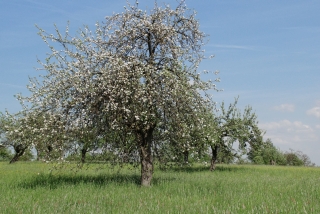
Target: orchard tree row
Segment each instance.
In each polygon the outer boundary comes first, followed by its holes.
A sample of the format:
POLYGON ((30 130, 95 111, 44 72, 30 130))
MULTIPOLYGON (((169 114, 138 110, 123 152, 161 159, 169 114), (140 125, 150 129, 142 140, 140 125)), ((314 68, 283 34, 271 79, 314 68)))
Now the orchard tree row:
MULTIPOLYGON (((300 151, 282 152, 274 146, 270 139, 262 140, 262 131, 258 128, 257 119, 255 115, 248 106, 242 114, 240 110, 236 108, 237 100, 226 110, 223 102, 220 108, 220 114, 211 114, 206 120, 201 132, 194 132, 193 139, 196 143, 186 148, 178 149, 173 146, 174 142, 166 143, 164 142, 160 143, 152 142, 157 147, 152 147, 152 154, 162 169, 171 165, 185 165, 194 162, 204 162, 211 161, 210 170, 214 170, 216 162, 223 163, 246 163, 280 165, 305 166, 314 166, 309 157, 300 151), (198 133, 207 133, 201 137, 198 133)), ((139 161, 139 151, 132 146, 134 138, 117 147, 111 146, 111 142, 121 142, 121 138, 122 134, 118 135, 98 136, 89 135, 81 140, 77 138, 70 138, 65 141, 65 149, 59 152, 54 152, 52 143, 44 141, 37 143, 25 144, 16 128, 17 121, 13 120, 9 122, 5 115, 1 115, 2 138, 0 152, 0 160, 10 161, 11 164, 19 159, 25 161, 33 159, 47 161, 57 160, 80 161, 81 163, 90 162, 111 162, 114 164, 130 163, 136 166, 139 161), (35 159, 30 149, 36 150, 36 157, 35 159), (6 133, 10 133, 10 140, 6 137, 6 133), (12 154, 8 148, 12 148, 15 154, 12 154)))

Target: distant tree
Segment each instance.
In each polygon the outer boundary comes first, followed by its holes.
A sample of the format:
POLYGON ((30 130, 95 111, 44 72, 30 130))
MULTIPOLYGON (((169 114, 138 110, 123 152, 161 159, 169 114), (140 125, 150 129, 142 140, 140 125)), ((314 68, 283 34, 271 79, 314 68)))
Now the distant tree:
POLYGON ((7 161, 7 160, 9 161, 12 157, 12 155, 10 151, 9 151, 5 142, 6 141, 5 136, 5 129, 4 131, 3 126, 2 122, 3 124, 2 117, 3 119, 3 115, 0 111, 0 161, 7 161))
POLYGON ((7 148, 12 147, 14 151, 14 155, 10 161, 10 163, 13 163, 17 161, 24 153, 27 147, 27 146, 23 144, 18 140, 15 138, 20 134, 18 129, 19 125, 19 124, 15 118, 7 115, 7 116, 2 113, 0 115, 0 119, 1 139, 1 145, 5 146, 7 148))
POLYGON ((313 163, 308 155, 303 153, 302 151, 297 151, 295 152, 297 156, 298 156, 300 160, 302 160, 304 166, 315 166, 315 163, 313 163))
POLYGON ((70 37, 68 28, 64 36, 56 28, 56 35, 50 34, 39 28, 39 34, 52 51, 46 60, 42 65, 47 74, 42 76, 40 81, 31 78, 29 88, 32 94, 29 98, 18 97, 22 101, 26 101, 32 104, 36 111, 52 115, 51 119, 61 121, 53 126, 53 121, 46 119, 47 129, 36 130, 42 132, 41 136, 54 136, 50 131, 56 131, 55 136, 59 136, 63 140, 51 141, 53 148, 62 150, 66 148, 64 139, 68 137, 67 133, 75 133, 86 126, 97 128, 97 135, 102 136, 112 132, 123 133, 129 139, 136 139, 131 141, 108 142, 112 148, 120 148, 123 144, 130 148, 138 149, 141 165, 141 186, 150 186, 153 172, 153 158, 152 151, 164 142, 168 143, 177 142, 177 149, 182 148, 177 137, 190 135, 190 121, 199 126, 203 125, 203 120, 197 113, 211 103, 211 99, 205 98, 203 94, 209 89, 215 89, 215 85, 210 81, 206 82, 201 80, 197 68, 204 57, 202 47, 205 35, 199 29, 199 24, 195 17, 195 12, 188 10, 183 0, 173 10, 169 6, 159 7, 156 3, 153 10, 147 12, 138 8, 138 3, 126 7, 124 12, 107 17, 103 25, 97 23, 95 31, 90 31, 86 26, 77 37, 70 37), (169 127, 175 127, 176 132, 172 133, 169 140, 167 133, 159 136, 162 140, 153 141, 155 133, 157 129, 164 133, 169 127), (60 47, 54 46, 59 43, 60 47))
POLYGON ((302 166, 304 165, 303 161, 299 159, 299 158, 295 153, 291 152, 288 152, 284 153, 284 155, 285 159, 286 157, 286 161, 287 165, 292 166, 302 166))
POLYGON ((33 147, 37 150, 37 156, 40 156, 42 151, 46 151, 47 157, 52 151, 52 142, 59 143, 60 147, 59 148, 60 152, 58 157, 61 157, 62 146, 61 141, 65 142, 67 138, 60 139, 64 136, 61 136, 61 129, 65 129, 57 126, 60 122, 57 115, 45 113, 40 112, 33 109, 24 110, 16 114, 9 114, 8 111, 5 115, 1 113, 0 121, 0 125, 5 137, 3 141, 3 144, 13 149, 15 153, 14 156, 10 162, 11 163, 18 161, 21 156, 24 155, 25 151, 33 147))
POLYGON ((252 148, 248 153, 248 159, 252 162, 256 164, 264 164, 269 165, 267 164, 278 165, 300 166, 314 166, 315 164, 311 162, 310 158, 305 154, 300 151, 295 151, 291 149, 290 150, 290 151, 283 152, 276 148, 272 142, 271 139, 267 139, 266 141, 262 143, 259 147, 252 148))
POLYGON ((8 148, 6 146, 0 145, 0 161, 8 161, 12 159, 12 155, 8 148))
POLYGON ((286 158, 287 165, 294 166, 314 166, 315 164, 311 162, 310 158, 305 154, 300 151, 294 151, 293 149, 289 149, 291 150, 284 153, 285 160, 286 158))
POLYGON ((81 163, 85 163, 86 155, 88 152, 93 151, 99 147, 98 143, 99 137, 99 136, 96 132, 96 128, 92 126, 88 126, 84 127, 85 126, 79 126, 79 129, 75 129, 70 132, 69 131, 69 135, 70 141, 68 141, 67 149, 66 150, 70 153, 74 155, 78 153, 80 154, 80 159, 81 163))
POLYGON ((274 164, 281 165, 286 165, 287 163, 286 159, 282 152, 274 146, 270 138, 265 141, 259 147, 255 147, 251 149, 248 153, 248 159, 254 163, 257 164, 263 164, 270 165, 268 164, 276 165, 274 164))
POLYGON ((210 130, 211 128, 211 140, 208 141, 211 148, 212 155, 210 169, 211 171, 215 169, 215 164, 219 156, 219 151, 220 153, 221 159, 224 159, 229 162, 235 157, 239 157, 243 154, 247 153, 248 148, 255 148, 259 146, 262 142, 262 138, 263 132, 259 128, 256 114, 253 112, 251 107, 246 107, 242 113, 236 106, 239 99, 236 99, 234 103, 230 104, 226 110, 224 102, 221 105, 221 111, 220 115, 212 116, 211 121, 210 130), (239 144, 238 151, 235 151, 233 147, 236 142, 239 144))

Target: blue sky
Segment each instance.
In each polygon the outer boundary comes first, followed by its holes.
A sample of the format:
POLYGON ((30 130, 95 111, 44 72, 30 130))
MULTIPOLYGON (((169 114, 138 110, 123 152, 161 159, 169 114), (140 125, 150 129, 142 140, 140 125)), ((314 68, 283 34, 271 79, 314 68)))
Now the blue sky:
MULTIPOLYGON (((212 70, 219 70, 221 81, 218 85, 224 92, 213 93, 214 101, 230 103, 239 95, 239 107, 243 109, 247 105, 252 106, 258 116, 260 127, 266 131, 265 138, 270 138, 277 147, 284 151, 291 149, 304 151, 316 165, 320 165, 320 24, 320 0, 300 0, 288 1, 270 0, 266 1, 250 0, 186 0, 187 6, 198 11, 197 18, 203 31, 209 35, 209 41, 204 48, 208 56, 214 54, 215 58, 202 62, 201 69, 212 70)), ((9 0, 11 1, 0 1, 0 111, 7 109, 11 112, 17 112, 21 107, 12 95, 20 93, 27 95, 28 76, 33 77, 39 74, 34 68, 38 67, 37 58, 44 59, 46 54, 49 50, 37 34, 36 24, 50 33, 54 33, 54 22, 62 31, 70 20, 71 31, 75 31, 85 25, 94 27, 95 22, 104 20, 105 16, 110 15, 114 12, 122 12, 126 0, 94 0, 90 1, 80 0, 9 0)), ((153 0, 140 0, 139 4, 142 9, 153 8, 153 0)), ((175 0, 162 1, 158 0, 158 4, 165 2, 173 6, 177 4, 175 0)))

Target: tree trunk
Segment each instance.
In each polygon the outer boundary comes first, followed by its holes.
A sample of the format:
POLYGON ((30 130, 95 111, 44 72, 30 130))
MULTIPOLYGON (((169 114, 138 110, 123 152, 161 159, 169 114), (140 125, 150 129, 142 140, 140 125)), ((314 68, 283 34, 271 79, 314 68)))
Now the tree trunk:
POLYGON ((48 160, 52 159, 50 157, 51 152, 53 151, 53 147, 51 145, 47 145, 45 151, 45 155, 44 159, 48 160))
POLYGON ((84 164, 85 163, 85 159, 87 151, 87 148, 82 148, 81 153, 81 163, 84 164))
POLYGON ((12 159, 11 159, 9 163, 11 164, 17 161, 18 161, 18 160, 20 156, 19 154, 18 156, 17 152, 12 159))
POLYGON ((187 164, 188 164, 189 150, 188 152, 187 150, 183 152, 184 158, 184 163, 187 164))
POLYGON ((217 159, 218 149, 219 148, 216 144, 215 146, 211 146, 212 152, 212 156, 211 160, 210 171, 216 170, 215 169, 215 163, 217 159))
POLYGON ((20 143, 19 145, 13 146, 15 151, 16 152, 14 156, 10 161, 9 163, 11 164, 19 160, 19 159, 24 153, 26 149, 27 148, 22 145, 20 143))
POLYGON ((200 148, 198 151, 198 157, 201 161, 202 157, 202 150, 200 148))
POLYGON ((140 146, 139 153, 140 153, 141 169, 141 186, 150 187, 153 173, 153 164, 151 148, 152 142, 152 136, 153 132, 153 128, 146 131, 139 131, 136 133, 138 142, 140 146))

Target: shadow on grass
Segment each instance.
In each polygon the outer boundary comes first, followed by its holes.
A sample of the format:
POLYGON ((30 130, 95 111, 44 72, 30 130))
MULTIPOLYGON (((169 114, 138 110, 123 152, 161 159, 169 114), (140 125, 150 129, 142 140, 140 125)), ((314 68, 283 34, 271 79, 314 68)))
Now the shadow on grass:
MULTIPOLYGON (((89 175, 72 174, 66 175, 39 174, 23 181, 17 184, 19 188, 28 189, 44 188, 55 189, 62 186, 75 185, 90 185, 97 186, 101 187, 109 185, 117 185, 121 186, 132 185, 140 186, 140 174, 111 174, 89 175)), ((209 166, 186 166, 184 167, 171 167, 163 171, 173 172, 190 173, 194 173, 209 172, 209 166)), ((219 172, 236 172, 249 170, 246 167, 229 165, 218 165, 212 173, 219 172)), ((163 183, 170 182, 175 180, 179 177, 177 174, 177 178, 171 176, 169 177, 154 177, 152 180, 152 185, 155 186, 160 185, 163 183)))
POLYGON ((219 165, 221 166, 217 166, 215 170, 215 171, 226 172, 233 172, 246 171, 250 170, 249 168, 244 165, 219 165))
MULTIPOLYGON (((167 171, 182 172, 193 173, 204 172, 208 172, 210 171, 210 167, 208 166, 186 166, 184 167, 172 167, 167 169, 167 171)), ((236 165, 218 165, 212 173, 217 172, 233 172, 246 171, 249 169, 244 166, 236 165)), ((166 171, 165 169, 164 171, 166 171)))
MULTIPOLYGON (((116 185, 121 186, 132 185, 140 186, 140 175, 125 175, 121 174, 105 175, 54 175, 46 174, 48 175, 40 174, 29 179, 21 182, 18 185, 19 188, 28 189, 45 188, 54 189, 58 188, 62 186, 79 185, 89 185, 101 187, 109 185, 116 185)), ((165 178, 153 178, 152 183, 153 187, 154 186, 160 185, 165 182, 169 182, 175 180, 175 178, 165 178)))
POLYGON ((140 184, 140 176, 136 175, 123 175, 119 174, 111 175, 72 175, 49 175, 51 174, 45 175, 41 174, 19 183, 18 187, 26 189, 44 188, 55 189, 60 186, 71 185, 81 185, 85 184, 97 186, 104 186, 112 184, 121 185, 133 184, 138 185, 140 184))

